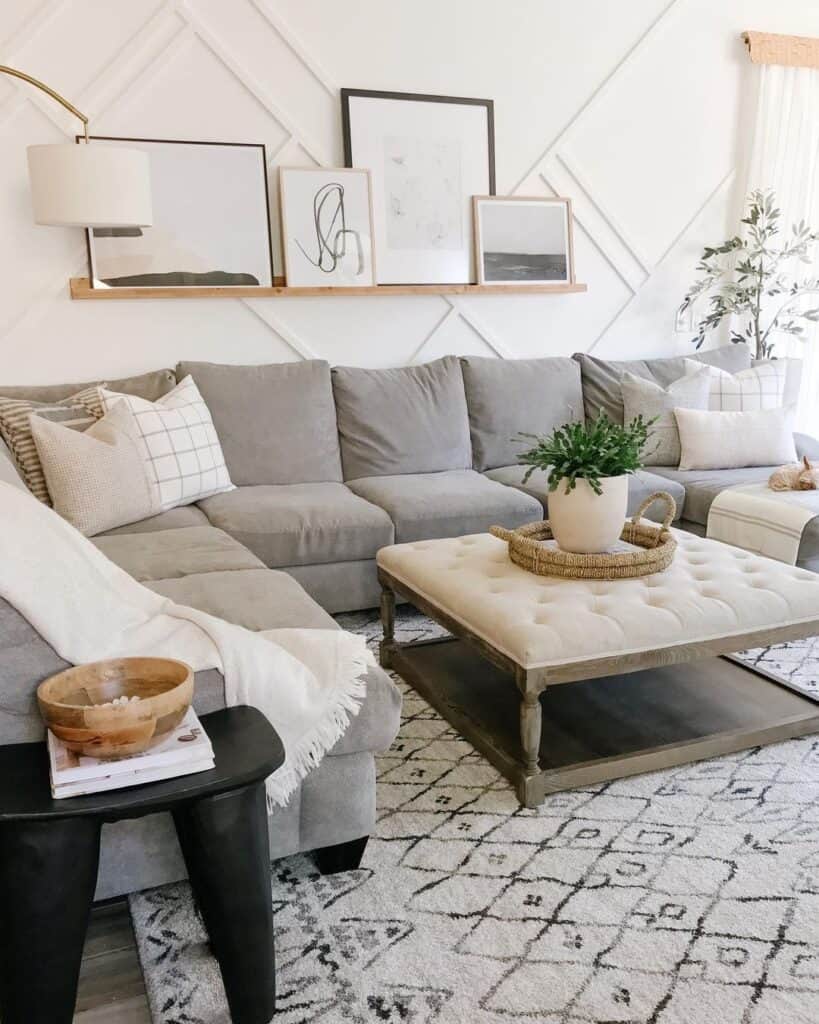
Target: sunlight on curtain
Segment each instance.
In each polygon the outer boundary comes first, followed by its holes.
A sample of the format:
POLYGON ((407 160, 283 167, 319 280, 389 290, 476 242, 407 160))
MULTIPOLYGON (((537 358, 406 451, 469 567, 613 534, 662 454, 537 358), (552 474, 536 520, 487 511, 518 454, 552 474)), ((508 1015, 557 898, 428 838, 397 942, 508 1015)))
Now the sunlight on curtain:
MULTIPOLYGON (((775 190, 782 215, 782 229, 787 232, 793 223, 804 219, 816 230, 819 226, 819 69, 761 64, 757 114, 746 193, 756 188, 775 190)), ((796 428, 819 436, 819 332, 809 326, 804 342, 781 335, 777 337, 775 355, 803 358, 803 374, 796 428)), ((798 279, 819 276, 819 247, 816 247, 812 265, 797 263, 791 270, 798 279)), ((816 305, 817 295, 809 295, 804 302, 816 305)))

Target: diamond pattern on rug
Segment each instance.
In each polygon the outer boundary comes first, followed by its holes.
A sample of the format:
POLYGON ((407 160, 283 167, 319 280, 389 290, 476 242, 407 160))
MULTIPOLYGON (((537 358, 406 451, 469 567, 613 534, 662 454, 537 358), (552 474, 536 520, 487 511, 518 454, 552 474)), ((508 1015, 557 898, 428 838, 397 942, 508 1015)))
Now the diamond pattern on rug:
MULTIPOLYGON (((537 810, 521 809, 510 786, 417 695, 399 681, 404 693, 403 727, 392 749, 378 759, 378 825, 359 871, 321 878, 307 856, 289 858, 273 864, 279 1003, 276 1022, 439 1024, 812 1024, 819 1020, 819 736, 551 796, 537 810)), ((131 896, 131 909, 155 1024, 229 1024, 219 973, 184 882, 131 896)), ((801 686, 819 674, 817 639, 747 654, 801 686)), ((414 611, 399 610, 396 634, 399 640, 420 639, 442 632, 414 611)), ((342 624, 376 642, 381 632, 372 612, 339 617, 342 624)))

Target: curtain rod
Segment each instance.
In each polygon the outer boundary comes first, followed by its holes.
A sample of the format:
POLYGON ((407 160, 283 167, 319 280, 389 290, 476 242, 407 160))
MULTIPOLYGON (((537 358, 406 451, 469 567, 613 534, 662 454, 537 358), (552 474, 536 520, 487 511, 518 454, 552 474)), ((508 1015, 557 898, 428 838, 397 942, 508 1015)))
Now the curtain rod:
POLYGON ((748 49, 751 61, 758 64, 773 64, 813 68, 819 68, 819 38, 794 36, 754 31, 746 31, 741 36, 748 49))

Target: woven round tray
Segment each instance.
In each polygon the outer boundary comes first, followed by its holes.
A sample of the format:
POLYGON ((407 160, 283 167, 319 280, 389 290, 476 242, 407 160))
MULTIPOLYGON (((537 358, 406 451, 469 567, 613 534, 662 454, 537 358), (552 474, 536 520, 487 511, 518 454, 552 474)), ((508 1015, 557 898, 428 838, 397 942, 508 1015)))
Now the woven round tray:
POLYGON ((614 580, 639 577, 664 571, 672 562, 677 544, 669 529, 676 513, 676 503, 668 492, 660 491, 647 497, 632 518, 625 523, 621 536, 622 541, 636 546, 641 550, 584 554, 567 552, 545 542, 554 539, 548 520, 528 524, 511 531, 495 525, 489 529, 493 535, 508 542, 509 555, 512 562, 535 574, 573 579, 614 580), (657 500, 665 501, 667 508, 662 525, 652 525, 640 522, 642 515, 657 500))

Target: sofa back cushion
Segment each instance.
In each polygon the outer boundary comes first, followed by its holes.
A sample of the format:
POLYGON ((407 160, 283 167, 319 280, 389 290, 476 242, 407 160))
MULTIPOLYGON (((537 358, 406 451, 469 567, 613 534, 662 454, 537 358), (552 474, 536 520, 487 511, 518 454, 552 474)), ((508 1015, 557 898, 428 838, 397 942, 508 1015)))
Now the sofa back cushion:
POLYGON ((332 375, 345 480, 376 476, 399 475, 471 468, 472 460, 467 410, 460 360, 453 355, 429 363, 390 369, 333 368, 332 375))
POLYGON ((300 362, 244 366, 185 361, 177 366, 178 379, 192 376, 211 414, 232 482, 237 485, 286 484, 341 481, 341 464, 329 364, 319 359, 300 362))
POLYGON ((150 401, 155 401, 173 389, 177 382, 173 370, 161 369, 139 375, 116 380, 109 378, 89 382, 68 384, 38 385, 0 386, 0 396, 44 403, 55 403, 102 382, 111 390, 143 398, 150 401))
POLYGON ((572 357, 580 363, 586 418, 590 420, 596 419, 602 411, 614 422, 622 425, 624 413, 621 386, 622 375, 626 372, 653 382, 664 388, 686 374, 685 359, 691 359, 735 373, 751 367, 751 353, 745 344, 730 344, 713 350, 696 351, 686 356, 666 358, 619 361, 605 360, 583 353, 577 353, 572 357))
POLYGON ((546 434, 565 423, 583 420, 584 411, 580 365, 569 357, 551 357, 535 359, 499 359, 488 357, 465 357, 461 360, 468 410, 474 469, 482 471, 515 464, 520 453, 532 445, 513 441, 517 433, 546 434))

